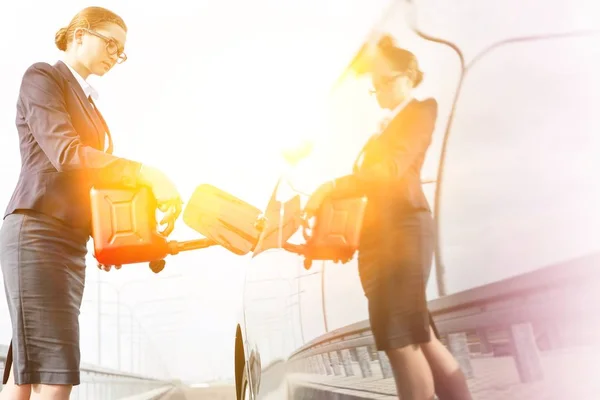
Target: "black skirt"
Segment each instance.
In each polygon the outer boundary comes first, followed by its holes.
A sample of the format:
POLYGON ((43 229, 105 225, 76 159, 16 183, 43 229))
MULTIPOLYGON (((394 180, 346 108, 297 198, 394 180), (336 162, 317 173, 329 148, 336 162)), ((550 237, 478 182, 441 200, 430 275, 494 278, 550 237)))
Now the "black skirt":
POLYGON ((12 362, 15 384, 67 384, 76 385, 80 383, 80 340, 79 317, 84 288, 86 246, 89 236, 86 232, 67 227, 56 220, 38 213, 28 212, 8 215, 3 222, 0 231, 0 262, 4 279, 5 292, 12 325, 12 338, 5 366, 3 382, 7 381, 12 362))
POLYGON ((361 283, 368 302, 369 319, 377 350, 382 351, 430 342, 430 326, 438 337, 438 334, 427 306, 426 289, 431 269, 436 238, 433 218, 429 211, 419 211, 403 214, 402 216, 394 215, 379 219, 378 223, 370 223, 364 227, 361 236, 358 258, 358 265, 361 283))

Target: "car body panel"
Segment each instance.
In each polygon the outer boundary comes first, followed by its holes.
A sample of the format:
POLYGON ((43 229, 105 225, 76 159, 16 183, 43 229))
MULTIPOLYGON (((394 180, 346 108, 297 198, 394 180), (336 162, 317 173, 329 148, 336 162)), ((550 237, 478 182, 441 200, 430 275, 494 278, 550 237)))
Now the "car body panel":
MULTIPOLYGON (((495 42, 529 34, 576 31, 587 28, 591 21, 584 16, 577 21, 563 21, 559 11, 550 11, 547 19, 525 26, 501 26, 494 22, 491 2, 468 2, 475 12, 491 24, 468 17, 464 8, 451 9, 444 24, 433 6, 440 2, 423 2, 419 22, 423 30, 439 35, 446 29, 448 38, 458 43, 469 69, 461 85, 461 61, 456 52, 445 45, 426 41, 411 29, 406 4, 400 2, 377 28, 392 33, 428 64, 423 88, 417 93, 421 97, 433 97, 438 101, 440 114, 423 173, 424 189, 432 207, 439 201, 435 210, 440 238, 438 253, 444 265, 433 266, 427 289, 428 299, 435 299, 440 294, 436 278, 444 277, 445 294, 455 293, 537 269, 550 264, 595 253, 600 250, 600 212, 600 188, 591 171, 600 171, 600 92, 594 88, 600 87, 600 49, 596 44, 599 36, 580 36, 509 43, 492 49, 479 59, 475 56, 495 42)), ((329 332, 368 319, 367 305, 358 276, 356 258, 344 265, 330 262, 314 262, 309 270, 304 269, 301 256, 272 248, 249 260, 245 280, 242 328, 246 361, 251 353, 259 354, 263 371, 260 386, 269 388, 265 393, 258 388, 258 398, 273 398, 274 388, 279 388, 278 396, 287 396, 280 368, 276 383, 265 384, 271 370, 264 368, 280 360, 282 366, 295 350, 329 332)), ((302 200, 324 181, 347 173, 361 145, 376 128, 382 114, 368 97, 355 94, 368 88, 368 82, 350 80, 341 84, 332 96, 333 121, 330 135, 322 138, 311 156, 288 173, 277 194, 280 200, 299 194, 302 200), (362 110, 359 118, 349 113, 347 107, 362 110)), ((523 4, 512 0, 498 12, 507 16, 523 4)))

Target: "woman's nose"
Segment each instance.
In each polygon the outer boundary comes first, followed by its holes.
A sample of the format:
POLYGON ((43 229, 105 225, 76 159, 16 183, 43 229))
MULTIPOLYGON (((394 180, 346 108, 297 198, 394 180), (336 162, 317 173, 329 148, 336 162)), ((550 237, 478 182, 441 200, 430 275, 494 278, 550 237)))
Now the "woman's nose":
POLYGON ((116 53, 114 54, 109 54, 109 57, 113 64, 116 63, 118 56, 116 53))

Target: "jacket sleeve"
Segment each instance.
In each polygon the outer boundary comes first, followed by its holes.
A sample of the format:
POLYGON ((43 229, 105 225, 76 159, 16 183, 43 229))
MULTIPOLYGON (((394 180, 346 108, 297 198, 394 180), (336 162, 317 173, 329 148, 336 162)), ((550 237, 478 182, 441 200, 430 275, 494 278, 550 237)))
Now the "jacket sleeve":
POLYGON ((90 173, 96 183, 121 183, 127 185, 135 185, 141 165, 140 163, 117 157, 82 143, 79 135, 72 124, 70 115, 67 109, 60 83, 57 79, 52 67, 46 63, 36 63, 29 67, 23 77, 20 90, 19 106, 33 136, 56 170, 62 172, 77 170, 85 170, 90 173))
POLYGON ((429 99, 417 105, 411 110, 405 110, 411 113, 410 120, 405 130, 393 132, 393 136, 386 143, 385 152, 380 156, 379 161, 367 168, 362 168, 356 173, 339 178, 335 182, 335 189, 331 196, 336 197, 346 197, 361 196, 382 189, 396 181, 402 179, 415 160, 426 152, 430 144, 437 116, 437 102, 433 99, 429 99))

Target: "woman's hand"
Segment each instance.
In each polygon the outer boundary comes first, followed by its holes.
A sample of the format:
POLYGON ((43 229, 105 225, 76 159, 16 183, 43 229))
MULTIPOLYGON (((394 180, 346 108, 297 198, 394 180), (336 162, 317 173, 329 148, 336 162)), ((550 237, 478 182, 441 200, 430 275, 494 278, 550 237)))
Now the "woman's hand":
MULTIPOLYGON (((182 202, 181 197, 177 189, 171 180, 161 171, 153 167, 142 165, 139 174, 139 179, 142 184, 149 186, 152 190, 153 194, 157 201, 159 210, 166 213, 160 223, 162 225, 169 222, 174 222, 179 216, 182 210, 182 202)), ((170 234, 173 229, 173 223, 162 233, 166 236, 170 234)))
POLYGON ((317 188, 310 197, 305 206, 304 211, 307 220, 315 216, 317 212, 326 198, 332 193, 335 187, 333 181, 328 181, 317 188))
POLYGON ((103 270, 107 272, 111 270, 113 267, 117 270, 121 269, 122 265, 106 265, 101 263, 96 259, 96 255, 94 254, 92 254, 95 260, 96 260, 97 266, 98 269, 103 270))
POLYGON ((117 270, 118 270, 123 266, 119 265, 113 265, 115 266, 110 265, 106 265, 98 263, 97 262, 97 266, 98 268, 107 272, 111 270, 112 266, 113 267, 117 270))

